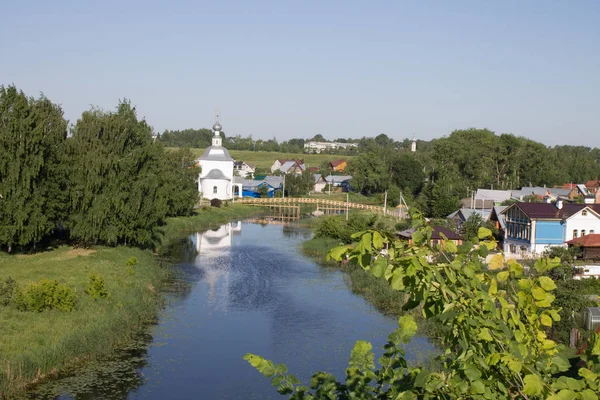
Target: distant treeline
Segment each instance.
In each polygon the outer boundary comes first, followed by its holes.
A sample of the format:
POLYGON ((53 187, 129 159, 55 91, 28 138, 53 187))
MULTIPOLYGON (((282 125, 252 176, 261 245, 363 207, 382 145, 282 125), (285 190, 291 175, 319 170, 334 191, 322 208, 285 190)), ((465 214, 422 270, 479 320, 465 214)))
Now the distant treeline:
MULTIPOLYGON (((224 131, 220 133, 224 138, 223 145, 230 150, 265 151, 271 152, 300 153, 304 152, 304 144, 310 140, 321 141, 328 141, 319 134, 308 140, 296 138, 281 142, 274 139, 264 140, 261 139, 255 140, 251 136, 243 137, 239 135, 227 137, 224 131)), ((158 140, 168 147, 195 148, 205 148, 211 145, 213 133, 210 129, 203 128, 199 129, 189 129, 174 131, 167 130, 158 136, 158 140)), ((352 155, 357 153, 355 148, 333 150, 329 153, 335 154, 352 155)), ((340 138, 333 141, 343 143, 359 143, 361 139, 346 139, 340 138)))
POLYGON ((10 251, 16 246, 33 248, 57 234, 83 244, 103 243, 110 245, 122 244, 146 247, 156 244, 166 217, 190 214, 197 200, 198 193, 196 181, 199 172, 193 154, 188 151, 166 152, 162 144, 152 140, 152 128, 143 120, 138 119, 134 108, 126 101, 120 102, 114 113, 94 109, 84 112, 69 135, 61 107, 43 96, 37 99, 27 96, 12 85, 0 89, 0 245, 10 251))
POLYGON ((487 129, 454 130, 448 137, 418 143, 417 152, 397 151, 394 140, 380 136, 361 142, 360 154, 349 162, 347 170, 354 178, 351 184, 356 189, 366 194, 383 192, 394 193, 392 200, 401 191, 428 217, 443 217, 458 208, 460 199, 469 197, 471 192, 479 188, 508 189, 519 189, 523 186, 558 186, 568 183, 580 183, 600 177, 600 149, 581 146, 557 146, 549 147, 529 139, 509 134, 498 135, 487 129))

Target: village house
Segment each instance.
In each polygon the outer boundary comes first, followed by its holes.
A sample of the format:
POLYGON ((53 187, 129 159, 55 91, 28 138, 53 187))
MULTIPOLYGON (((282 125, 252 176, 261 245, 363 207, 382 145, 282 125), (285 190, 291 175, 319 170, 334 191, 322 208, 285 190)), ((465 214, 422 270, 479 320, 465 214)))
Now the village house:
POLYGON ((330 162, 329 165, 329 169, 335 172, 344 172, 344 171, 347 166, 347 162, 342 159, 338 159, 340 160, 335 160, 330 162))
POLYGON ((476 214, 480 216, 483 222, 488 221, 489 217, 492 211, 488 209, 481 210, 483 209, 466 208, 462 208, 448 215, 446 218, 452 220, 456 226, 459 231, 462 229, 462 225, 473 215, 476 214))
POLYGON ((271 172, 274 173, 278 171, 285 174, 293 173, 300 174, 306 169, 306 167, 303 160, 298 160, 276 159, 271 168, 271 172))
POLYGON ((567 241, 567 245, 570 247, 576 246, 581 247, 582 251, 582 259, 600 259, 600 234, 592 233, 587 235, 578 237, 567 241))
POLYGON ((242 161, 235 161, 234 164, 234 173, 238 176, 244 178, 253 178, 256 167, 252 164, 242 161))
POLYGON ((567 204, 560 200, 555 203, 515 203, 501 212, 505 217, 505 226, 504 249, 505 253, 528 255, 539 254, 551 246, 560 246, 564 247, 569 240, 592 233, 600 232, 600 205, 596 204, 591 205, 583 204, 567 204))
POLYGON ((327 184, 327 182, 324 177, 320 174, 313 174, 314 180, 314 191, 319 193, 323 191, 325 188, 327 184))

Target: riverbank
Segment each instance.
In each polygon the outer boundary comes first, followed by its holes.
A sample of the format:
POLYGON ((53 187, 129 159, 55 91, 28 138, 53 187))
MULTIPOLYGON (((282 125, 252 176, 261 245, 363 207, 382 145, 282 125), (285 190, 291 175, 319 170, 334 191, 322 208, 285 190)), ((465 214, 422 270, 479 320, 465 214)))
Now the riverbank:
POLYGON ((377 278, 357 265, 352 263, 340 264, 335 261, 326 261, 326 255, 332 249, 343 244, 337 240, 329 238, 314 238, 308 240, 303 243, 302 248, 303 253, 316 261, 325 267, 338 268, 345 272, 348 277, 348 282, 352 292, 363 297, 379 311, 385 315, 397 317, 402 313, 402 305, 405 301, 403 294, 392 289, 389 284, 382 279, 377 278))
MULTIPOLYGON (((30 283, 45 279, 56 280, 72 287, 76 294, 75 311, 63 312, 55 309, 41 312, 17 310, 15 306, 0 307, 0 398, 10 398, 23 391, 26 386, 67 368, 111 354, 113 350, 127 344, 146 327, 155 321, 162 303, 161 286, 169 274, 168 269, 161 266, 161 259, 150 251, 135 248, 98 246, 88 249, 77 249, 67 246, 62 246, 54 250, 30 255, 16 255, 0 254, 0 279, 2 283, 9 277, 15 280, 23 291, 30 283), (85 293, 91 272, 103 278, 110 297, 94 300, 85 293), (138 260, 134 265, 126 265, 133 257, 138 260)), ((207 230, 231 220, 240 219, 259 213, 259 209, 241 205, 230 205, 229 207, 201 209, 195 216, 171 218, 165 227, 162 248, 166 248, 171 241, 189 232, 207 230)))

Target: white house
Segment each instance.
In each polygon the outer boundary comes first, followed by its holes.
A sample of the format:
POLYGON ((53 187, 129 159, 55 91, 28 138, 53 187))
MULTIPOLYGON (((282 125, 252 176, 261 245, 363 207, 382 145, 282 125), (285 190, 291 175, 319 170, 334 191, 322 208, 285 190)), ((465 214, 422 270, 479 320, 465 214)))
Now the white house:
POLYGON ((309 153, 320 153, 323 151, 333 150, 340 149, 346 149, 350 148, 357 147, 357 143, 351 143, 329 142, 325 142, 309 141, 304 144, 304 152, 309 153))
POLYGON ((320 174, 313 174, 314 180, 314 189, 312 189, 316 192, 322 192, 325 187, 326 187, 327 183, 327 182, 324 177, 320 174))
MULTIPOLYGON (((198 161, 201 168, 201 172, 199 177, 198 188, 203 198, 210 199, 228 200, 233 197, 234 176, 233 172, 234 168, 234 160, 230 155, 227 149, 222 146, 222 139, 220 135, 222 128, 218 120, 213 127, 214 135, 212 141, 212 146, 208 147, 198 161)), ((239 192, 241 195, 241 184, 234 183, 239 187, 239 192)))
POLYGON ((600 214, 590 207, 589 206, 581 209, 565 219, 565 242, 569 241, 575 238, 596 233, 600 233, 600 214))
POLYGON ((290 173, 295 173, 300 174, 304 171, 305 167, 303 160, 295 160, 277 159, 271 167, 271 172, 273 173, 279 170, 280 171, 285 174, 290 173))
POLYGON ((249 163, 242 161, 235 161, 234 164, 234 172, 238 174, 236 175, 243 178, 253 178, 254 176, 255 170, 255 166, 249 163))

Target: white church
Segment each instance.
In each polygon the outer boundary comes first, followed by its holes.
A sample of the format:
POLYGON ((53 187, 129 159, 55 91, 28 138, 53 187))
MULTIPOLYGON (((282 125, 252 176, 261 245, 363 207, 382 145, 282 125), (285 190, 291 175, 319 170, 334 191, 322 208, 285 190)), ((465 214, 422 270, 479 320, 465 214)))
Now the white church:
POLYGON ((242 184, 234 181, 234 160, 230 155, 227 149, 222 146, 222 140, 221 133, 222 127, 219 122, 217 116, 217 121, 213 127, 214 135, 212 139, 212 146, 208 147, 198 161, 201 169, 198 184, 198 189, 202 197, 206 199, 211 199, 228 200, 234 198, 234 187, 238 190, 237 192, 240 196, 242 192, 242 184))

